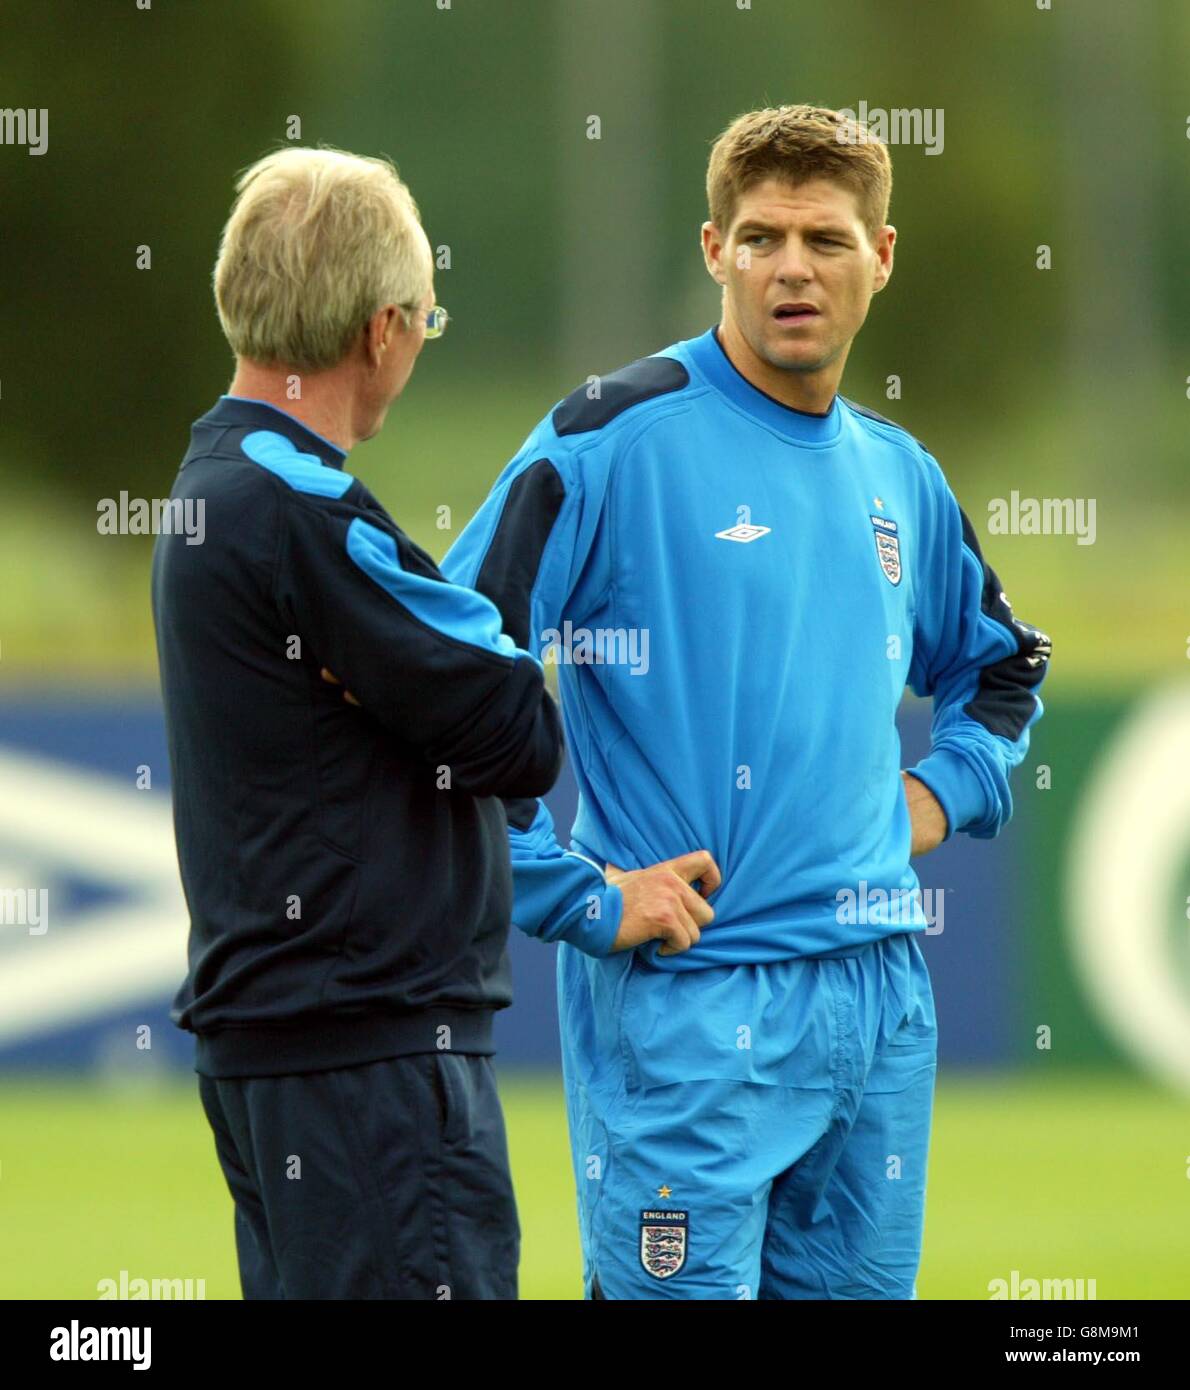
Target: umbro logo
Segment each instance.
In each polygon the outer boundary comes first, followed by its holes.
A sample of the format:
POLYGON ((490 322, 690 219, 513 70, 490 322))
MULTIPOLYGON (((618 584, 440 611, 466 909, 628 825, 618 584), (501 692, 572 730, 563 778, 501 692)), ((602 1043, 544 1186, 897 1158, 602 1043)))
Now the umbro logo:
POLYGON ((715 533, 715 538, 744 543, 750 542, 770 533, 772 528, 741 523, 731 528, 715 533))

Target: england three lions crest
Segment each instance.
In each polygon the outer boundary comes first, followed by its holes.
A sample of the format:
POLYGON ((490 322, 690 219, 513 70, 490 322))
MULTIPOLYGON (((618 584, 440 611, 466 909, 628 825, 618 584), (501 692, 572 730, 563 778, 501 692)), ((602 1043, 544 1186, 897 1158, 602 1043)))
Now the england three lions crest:
POLYGON ((881 567, 886 577, 893 586, 900 584, 902 571, 897 522, 879 515, 870 515, 870 520, 873 526, 877 553, 881 567))
POLYGON ((645 1271, 657 1279, 666 1279, 678 1273, 685 1264, 688 1246, 688 1214, 685 1210, 642 1210, 640 1233, 640 1259, 645 1271))

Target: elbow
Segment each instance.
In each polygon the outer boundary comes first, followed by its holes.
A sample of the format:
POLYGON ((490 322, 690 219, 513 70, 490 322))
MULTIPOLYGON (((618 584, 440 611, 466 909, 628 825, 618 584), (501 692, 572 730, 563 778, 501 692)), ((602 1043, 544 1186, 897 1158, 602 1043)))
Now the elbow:
POLYGON ((507 798, 535 798, 543 796, 554 786, 560 773, 564 757, 564 748, 560 730, 540 732, 528 748, 521 749, 514 755, 494 763, 458 769, 455 785, 460 789, 478 797, 496 796, 507 798))
POLYGON ((543 797, 555 784, 560 774, 564 758, 564 739, 560 714, 553 700, 543 687, 538 705, 533 717, 531 734, 522 749, 516 766, 508 769, 507 781, 498 790, 496 794, 507 797, 543 797))
POLYGON ((564 759, 564 741, 560 717, 552 699, 543 691, 528 732, 521 727, 505 740, 501 749, 480 760, 466 762, 456 769, 455 786, 476 796, 498 796, 506 798, 536 798, 544 795, 556 784, 564 759))
POLYGON ((557 738, 546 741, 538 753, 510 789, 502 790, 501 795, 516 797, 541 797, 554 787, 561 772, 564 759, 564 746, 560 733, 557 738))

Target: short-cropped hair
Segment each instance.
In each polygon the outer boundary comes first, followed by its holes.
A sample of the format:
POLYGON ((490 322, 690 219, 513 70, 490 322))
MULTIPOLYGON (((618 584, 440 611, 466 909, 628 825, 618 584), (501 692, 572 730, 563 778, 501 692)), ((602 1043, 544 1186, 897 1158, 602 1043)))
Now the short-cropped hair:
POLYGON ((411 307, 419 305, 432 285, 433 257, 413 198, 390 161, 324 148, 290 147, 269 154, 244 171, 237 183, 237 198, 224 230, 214 274, 216 304, 225 335, 235 355, 258 362, 310 370, 327 369, 342 360, 351 342, 377 310, 389 303, 411 307))
POLYGON ((770 177, 795 185, 817 177, 842 183, 856 195, 860 216, 872 242, 887 220, 892 186, 892 163, 885 144, 871 136, 861 122, 832 109, 807 105, 792 105, 746 112, 733 120, 714 142, 707 170, 707 195, 710 220, 725 238, 728 234, 742 193, 770 177))

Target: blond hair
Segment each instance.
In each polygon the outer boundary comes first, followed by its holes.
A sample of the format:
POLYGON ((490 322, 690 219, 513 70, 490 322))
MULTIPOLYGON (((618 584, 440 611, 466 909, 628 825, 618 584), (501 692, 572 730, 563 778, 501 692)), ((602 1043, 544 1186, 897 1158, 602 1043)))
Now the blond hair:
POLYGON ((288 147, 266 156, 246 170, 237 181, 237 198, 223 232, 213 278, 217 307, 224 334, 237 357, 315 371, 337 364, 370 317, 384 305, 418 306, 432 285, 432 255, 412 196, 389 161, 323 148, 288 147))
POLYGON ((770 177, 797 184, 816 177, 843 183, 856 194, 862 221, 872 241, 887 221, 892 183, 891 161, 885 144, 871 136, 860 122, 831 109, 809 105, 793 105, 752 111, 739 116, 715 139, 708 164, 707 193, 710 221, 726 237, 743 192, 770 177))

